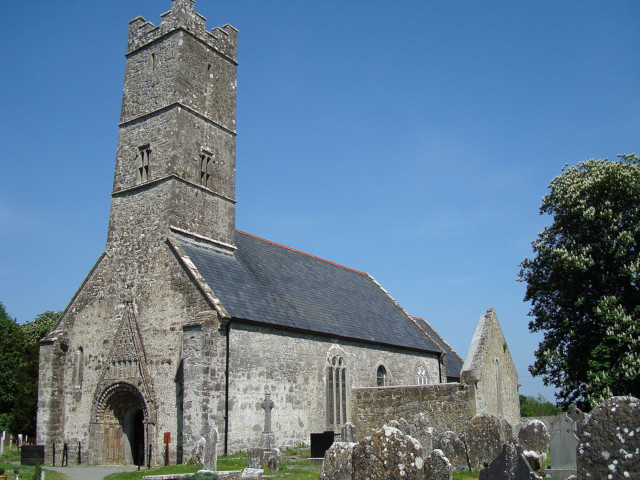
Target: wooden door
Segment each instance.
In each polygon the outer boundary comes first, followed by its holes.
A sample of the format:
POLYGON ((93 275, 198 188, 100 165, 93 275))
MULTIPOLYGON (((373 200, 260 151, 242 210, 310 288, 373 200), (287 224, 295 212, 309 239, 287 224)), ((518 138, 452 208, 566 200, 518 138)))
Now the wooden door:
POLYGON ((112 424, 110 425, 105 425, 105 438, 104 447, 106 455, 106 462, 109 464, 122 464, 123 440, 123 433, 122 426, 117 424, 112 424))

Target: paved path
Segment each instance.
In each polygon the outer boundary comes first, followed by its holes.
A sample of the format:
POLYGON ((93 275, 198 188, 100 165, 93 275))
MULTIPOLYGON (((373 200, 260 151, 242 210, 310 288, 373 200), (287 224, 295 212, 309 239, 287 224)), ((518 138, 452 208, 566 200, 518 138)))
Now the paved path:
POLYGON ((58 467, 45 466, 46 469, 57 471, 65 475, 68 480, 101 480, 108 475, 114 473, 137 470, 137 467, 133 466, 80 466, 58 467))

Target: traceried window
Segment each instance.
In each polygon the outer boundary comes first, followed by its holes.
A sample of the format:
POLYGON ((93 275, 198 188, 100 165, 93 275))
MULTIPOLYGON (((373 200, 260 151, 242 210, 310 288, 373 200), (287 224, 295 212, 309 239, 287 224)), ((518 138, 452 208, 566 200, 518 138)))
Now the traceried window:
POLYGON ((385 386, 387 383, 387 373, 386 368, 382 365, 380 365, 377 370, 376 380, 377 386, 385 386))
POLYGON ((416 371, 416 385, 427 385, 427 379, 426 370, 424 366, 423 365, 419 365, 416 371))
POLYGON ((149 170, 150 158, 152 150, 148 144, 140 147, 139 148, 137 159, 136 183, 144 183, 148 181, 149 177, 149 170))
POLYGON ((214 159, 211 153, 204 150, 200 156, 200 165, 201 177, 200 182, 202 186, 209 188, 213 188, 214 159))
POLYGON ((329 359, 327 389, 327 413, 328 427, 338 432, 347 421, 347 372, 346 363, 342 356, 336 355, 329 359))

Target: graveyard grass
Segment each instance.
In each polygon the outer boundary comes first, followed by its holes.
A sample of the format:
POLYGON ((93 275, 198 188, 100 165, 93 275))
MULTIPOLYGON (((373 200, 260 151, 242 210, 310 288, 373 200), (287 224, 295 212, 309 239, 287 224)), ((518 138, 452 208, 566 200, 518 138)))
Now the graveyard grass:
MULTIPOLYGON (((19 468, 19 475, 22 480, 31 480, 33 477, 34 466, 29 466, 19 465, 20 459, 20 454, 17 448, 11 448, 13 449, 6 448, 4 453, 0 458, 0 467, 4 469, 5 471, 4 475, 11 479, 13 478, 14 470, 16 466, 19 468)), ((45 475, 47 480, 63 480, 66 478, 60 473, 48 470, 44 466, 43 471, 47 472, 45 475)))

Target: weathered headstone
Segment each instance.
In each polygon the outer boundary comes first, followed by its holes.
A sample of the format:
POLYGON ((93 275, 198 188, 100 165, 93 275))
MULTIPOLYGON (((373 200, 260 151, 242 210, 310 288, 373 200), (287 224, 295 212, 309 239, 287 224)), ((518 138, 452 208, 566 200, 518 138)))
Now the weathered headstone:
POLYGON ((279 470, 282 457, 280 449, 276 448, 271 448, 273 449, 263 451, 262 459, 263 463, 266 462, 270 472, 274 472, 279 470))
POLYGON ((263 473, 264 473, 263 469, 247 468, 245 468, 241 474, 241 478, 246 479, 259 479, 263 478, 263 473))
POLYGON ((353 466, 352 462, 353 450, 356 444, 349 442, 334 442, 332 446, 325 453, 322 470, 318 480, 352 480, 353 476, 353 466))
POLYGON ((202 463, 205 453, 206 444, 206 440, 204 437, 200 437, 194 447, 191 454, 191 460, 195 463, 202 463))
POLYGON ((500 454, 492 460, 488 467, 484 468, 480 471, 479 480, 539 480, 541 477, 534 473, 523 454, 522 448, 512 442, 504 444, 500 454))
POLYGON ((371 436, 365 438, 355 445, 352 458, 353 470, 353 480, 376 480, 405 478, 409 480, 418 480, 422 478, 423 466, 422 448, 417 440, 408 435, 404 435, 400 430, 386 425, 371 436))
POLYGON ((261 403, 261 407, 265 412, 265 417, 264 430, 261 436, 260 447, 263 449, 271 449, 276 447, 275 440, 275 435, 272 431, 271 424, 271 411, 275 405, 268 390, 266 390, 264 399, 261 403))
POLYGON ((606 479, 613 480, 635 478, 640 478, 640 400, 630 396, 613 397, 598 405, 592 411, 584 425, 577 451, 577 474, 578 480, 595 480, 606 479))
POLYGON ((485 463, 491 462, 502 450, 502 445, 512 440, 511 427, 504 419, 488 414, 479 414, 470 419, 465 428, 465 439, 470 466, 473 471, 479 471, 485 463))
POLYGON ((252 447, 248 449, 248 468, 257 469, 262 468, 262 449, 258 447, 252 447))
POLYGON ((426 457, 434 449, 437 442, 437 438, 438 434, 433 427, 418 424, 415 426, 414 431, 412 436, 418 440, 423 448, 423 455, 426 457))
POLYGON ((434 449, 438 449, 441 450, 450 462, 454 471, 466 471, 469 469, 467 456, 465 446, 459 437, 453 431, 447 431, 442 434, 438 435, 433 445, 434 449))
POLYGON ((354 443, 358 441, 357 434, 357 428, 352 422, 348 422, 344 424, 341 430, 341 441, 344 442, 354 443))
POLYGON ((574 406, 570 406, 567 412, 559 413, 552 425, 552 437, 550 441, 550 448, 552 467, 548 472, 553 476, 557 478, 567 478, 568 476, 577 472, 576 451, 579 440, 583 427, 584 415, 579 409, 574 406))
POLYGON ((443 450, 435 449, 425 458, 424 471, 425 469, 425 477, 429 480, 452 480, 453 467, 442 451, 443 450))
POLYGON ((404 418, 400 418, 398 422, 399 425, 399 429, 406 435, 412 435, 412 430, 410 424, 404 418))
POLYGON ((204 450, 202 460, 203 468, 204 470, 217 471, 217 455, 218 435, 218 431, 216 427, 211 425, 204 447, 204 450))
POLYGON ((539 471, 543 462, 546 459, 549 448, 550 437, 547 431, 546 425, 542 421, 533 419, 528 421, 522 425, 518 433, 518 443, 523 449, 524 454, 533 470, 539 471))

